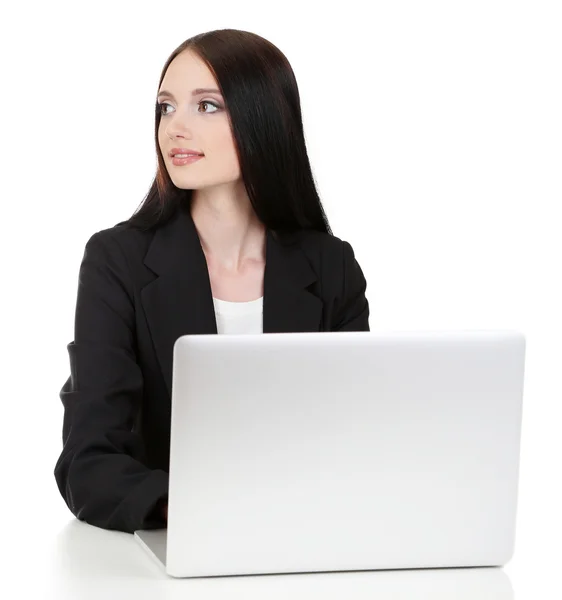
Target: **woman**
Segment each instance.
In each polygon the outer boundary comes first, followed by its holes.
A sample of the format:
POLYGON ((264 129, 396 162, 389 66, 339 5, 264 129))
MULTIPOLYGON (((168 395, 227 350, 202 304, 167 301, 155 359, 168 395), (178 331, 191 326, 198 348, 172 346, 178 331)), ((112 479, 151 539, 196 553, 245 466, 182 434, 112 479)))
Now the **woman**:
POLYGON ((365 296, 366 282, 350 244, 332 235, 316 190, 306 150, 297 84, 287 58, 271 43, 255 34, 226 28, 201 34, 182 43, 165 63, 158 88, 155 132, 158 160, 157 175, 141 208, 128 220, 93 234, 86 244, 79 275, 74 340, 67 345, 72 373, 59 393, 64 406, 63 449, 53 471, 62 497, 76 517, 99 527, 127 532, 162 527, 166 525, 169 457, 173 344, 183 334, 356 330, 369 331, 369 305, 365 296))

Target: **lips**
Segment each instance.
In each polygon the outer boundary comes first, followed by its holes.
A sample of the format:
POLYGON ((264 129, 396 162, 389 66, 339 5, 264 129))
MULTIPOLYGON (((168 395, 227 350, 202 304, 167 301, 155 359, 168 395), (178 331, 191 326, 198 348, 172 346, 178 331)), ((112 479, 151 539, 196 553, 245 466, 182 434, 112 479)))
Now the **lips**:
POLYGON ((200 152, 192 149, 180 148, 173 148, 168 153, 170 157, 173 157, 178 154, 184 154, 198 156, 203 156, 203 153, 200 152))

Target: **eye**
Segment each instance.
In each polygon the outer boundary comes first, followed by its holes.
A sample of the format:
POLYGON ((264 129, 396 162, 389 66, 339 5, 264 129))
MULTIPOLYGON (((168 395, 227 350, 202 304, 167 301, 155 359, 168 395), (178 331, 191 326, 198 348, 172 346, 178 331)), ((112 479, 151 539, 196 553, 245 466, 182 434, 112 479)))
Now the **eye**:
MULTIPOLYGON (((198 103, 198 107, 204 104, 213 106, 216 109, 210 112, 207 110, 203 111, 203 114, 211 114, 219 111, 222 108, 214 102, 207 100, 203 100, 198 103)), ((161 116, 166 116, 170 114, 170 113, 162 111, 165 106, 172 106, 166 102, 161 103, 157 103, 157 108, 160 112, 161 116)), ((197 111, 200 112, 202 111, 197 111)))
POLYGON ((157 103, 157 109, 160 113, 162 116, 166 116, 167 113, 164 113, 162 110, 164 106, 169 106, 169 104, 165 102, 161 102, 163 103, 157 103))
MULTIPOLYGON (((217 112, 220 108, 218 105, 213 102, 205 100, 202 101, 197 104, 200 106, 203 104, 212 106, 217 110, 211 111, 212 113, 217 112)), ((207 113, 207 111, 204 112, 207 113)))

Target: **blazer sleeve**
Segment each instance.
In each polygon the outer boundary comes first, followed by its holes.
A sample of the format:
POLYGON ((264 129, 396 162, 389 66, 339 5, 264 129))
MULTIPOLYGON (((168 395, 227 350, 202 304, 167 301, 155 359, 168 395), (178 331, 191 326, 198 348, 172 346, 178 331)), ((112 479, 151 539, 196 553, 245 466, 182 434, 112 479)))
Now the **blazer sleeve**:
POLYGON ((361 268, 355 257, 354 251, 350 243, 342 240, 342 284, 343 290, 334 316, 333 331, 370 331, 369 322, 369 304, 365 294, 367 283, 361 268))
POLYGON ((74 340, 67 345, 70 361, 70 375, 59 393, 64 409, 62 433, 63 448, 54 468, 55 479, 61 494, 72 513, 79 519, 99 527, 132 533, 138 529, 152 529, 165 527, 164 517, 158 514, 159 501, 168 497, 168 472, 159 469, 153 470, 144 465, 145 459, 143 441, 138 433, 133 431, 143 392, 143 375, 136 358, 134 306, 125 258, 115 239, 98 231, 87 241, 79 272, 75 320, 74 340))

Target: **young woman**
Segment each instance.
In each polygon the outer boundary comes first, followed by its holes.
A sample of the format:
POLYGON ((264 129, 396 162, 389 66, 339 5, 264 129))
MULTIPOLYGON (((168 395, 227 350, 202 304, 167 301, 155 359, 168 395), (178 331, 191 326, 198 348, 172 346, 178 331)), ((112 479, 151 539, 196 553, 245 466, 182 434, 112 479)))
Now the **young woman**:
POLYGON ((171 54, 162 71, 157 93, 155 132, 158 166, 154 182, 140 209, 127 220, 93 234, 87 242, 79 273, 74 340, 68 344, 71 374, 59 394, 64 406, 63 449, 53 471, 61 494, 75 517, 102 528, 129 531, 165 527, 167 511, 173 344, 183 334, 369 330, 369 305, 365 295, 366 282, 350 244, 332 235, 313 179, 305 144, 297 83, 286 57, 271 43, 255 34, 230 28, 203 33, 185 41, 171 54))

